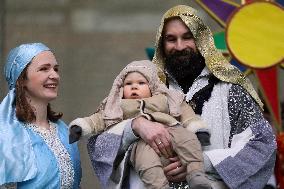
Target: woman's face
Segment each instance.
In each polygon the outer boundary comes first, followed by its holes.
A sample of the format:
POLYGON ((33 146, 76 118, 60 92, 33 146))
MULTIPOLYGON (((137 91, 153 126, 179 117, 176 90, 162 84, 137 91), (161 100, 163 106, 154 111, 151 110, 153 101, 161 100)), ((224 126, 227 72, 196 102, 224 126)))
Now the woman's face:
POLYGON ((56 61, 55 57, 51 51, 44 51, 34 57, 30 65, 28 66, 27 71, 27 80, 26 80, 24 85, 26 90, 26 94, 29 99, 35 102, 45 102, 47 103, 57 97, 59 83, 60 77, 58 72, 58 68, 59 66, 56 61))

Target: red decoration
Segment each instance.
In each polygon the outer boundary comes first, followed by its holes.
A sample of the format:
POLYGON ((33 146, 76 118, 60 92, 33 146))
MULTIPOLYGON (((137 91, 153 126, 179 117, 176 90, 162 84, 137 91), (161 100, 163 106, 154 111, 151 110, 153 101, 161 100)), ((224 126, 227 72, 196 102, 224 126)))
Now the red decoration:
POLYGON ((281 126, 280 105, 279 101, 280 103, 278 92, 278 77, 277 66, 275 66, 265 69, 254 69, 255 75, 259 81, 262 93, 267 106, 270 112, 270 114, 274 122, 274 125, 278 132, 278 133, 282 131, 281 126))

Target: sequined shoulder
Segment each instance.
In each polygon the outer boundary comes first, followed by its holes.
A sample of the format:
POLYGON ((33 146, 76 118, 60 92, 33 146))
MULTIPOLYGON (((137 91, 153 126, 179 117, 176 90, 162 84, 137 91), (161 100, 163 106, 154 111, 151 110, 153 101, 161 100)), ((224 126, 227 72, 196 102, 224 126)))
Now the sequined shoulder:
POLYGON ((263 118, 262 112, 259 106, 246 90, 242 87, 238 85, 233 84, 229 91, 228 104, 229 115, 231 127, 230 139, 230 143, 233 135, 241 133, 243 131, 250 126, 253 125, 263 118))

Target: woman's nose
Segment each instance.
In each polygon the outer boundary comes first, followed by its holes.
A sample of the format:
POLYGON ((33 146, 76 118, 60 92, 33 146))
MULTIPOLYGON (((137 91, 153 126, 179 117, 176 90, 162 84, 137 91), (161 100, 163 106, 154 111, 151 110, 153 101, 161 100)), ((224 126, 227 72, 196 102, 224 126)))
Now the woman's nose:
POLYGON ((54 79, 59 79, 60 77, 58 72, 54 70, 52 70, 49 76, 49 78, 54 79))

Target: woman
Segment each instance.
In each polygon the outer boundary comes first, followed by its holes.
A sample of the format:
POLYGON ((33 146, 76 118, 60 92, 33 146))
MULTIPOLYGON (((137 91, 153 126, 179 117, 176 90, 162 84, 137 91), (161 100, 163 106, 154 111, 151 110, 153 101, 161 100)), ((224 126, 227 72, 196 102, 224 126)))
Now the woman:
POLYGON ((81 172, 79 153, 76 143, 72 145, 68 144, 68 132, 67 127, 64 122, 60 120, 62 113, 56 113, 51 110, 49 103, 57 97, 60 77, 58 71, 59 66, 53 54, 48 47, 41 43, 22 44, 11 50, 8 56, 5 68, 5 76, 9 86, 9 92, 0 104, 0 188, 79 188, 81 172))

